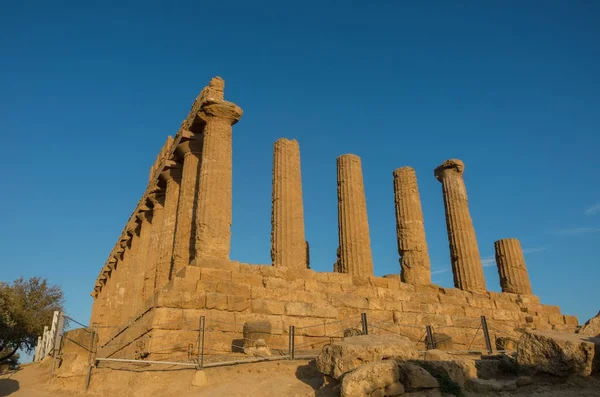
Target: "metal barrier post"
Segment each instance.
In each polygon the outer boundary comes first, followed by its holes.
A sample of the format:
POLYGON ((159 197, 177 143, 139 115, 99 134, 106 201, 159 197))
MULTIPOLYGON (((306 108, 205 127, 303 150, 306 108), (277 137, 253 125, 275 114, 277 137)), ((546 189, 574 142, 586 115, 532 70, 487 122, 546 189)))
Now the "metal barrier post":
POLYGON ((489 333, 486 317, 483 314, 481 317, 481 324, 485 340, 486 347, 488 351, 488 354, 493 354, 493 351, 489 333))
POLYGON ((199 327, 198 348, 198 361, 199 359, 198 366, 201 371, 204 367, 204 354, 205 332, 205 316, 201 316, 200 319, 199 327))
POLYGON ((291 336, 291 359, 294 360, 295 358, 295 326, 291 325, 293 326, 290 326, 291 336))
POLYGON ((362 333, 364 335, 368 335, 368 327, 367 314, 365 313, 361 313, 361 317, 362 333))
POLYGON ((94 347, 95 335, 96 332, 95 329, 96 324, 95 323, 91 325, 90 340, 90 346, 88 356, 88 373, 86 377, 85 386, 85 392, 87 393, 89 386, 91 378, 92 366, 93 366, 92 361, 94 347))
POLYGON ((427 346, 427 350, 431 349, 435 349, 435 342, 433 338, 433 334, 432 327, 429 325, 426 326, 427 346))

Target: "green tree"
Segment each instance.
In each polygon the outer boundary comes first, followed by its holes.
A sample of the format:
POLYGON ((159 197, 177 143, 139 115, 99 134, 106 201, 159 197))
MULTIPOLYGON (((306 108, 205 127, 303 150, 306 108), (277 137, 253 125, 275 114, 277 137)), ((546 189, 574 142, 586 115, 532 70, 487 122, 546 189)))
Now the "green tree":
POLYGON ((27 280, 21 277, 11 284, 0 281, 0 362, 9 359, 20 349, 29 353, 35 348, 38 336, 42 335, 44 327, 51 325, 54 311, 63 310, 64 299, 62 290, 59 286, 51 285, 45 279, 34 277, 27 280))

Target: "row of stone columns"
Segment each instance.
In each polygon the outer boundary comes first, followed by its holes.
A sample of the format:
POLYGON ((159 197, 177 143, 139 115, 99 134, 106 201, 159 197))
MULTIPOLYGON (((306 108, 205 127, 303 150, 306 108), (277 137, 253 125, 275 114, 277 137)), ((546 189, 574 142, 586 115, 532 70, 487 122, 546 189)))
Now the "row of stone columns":
MULTIPOLYGON (((299 146, 295 140, 279 139, 274 146, 271 256, 274 266, 305 267, 306 259, 299 146)), ((363 177, 360 158, 352 154, 345 154, 337 158, 338 222, 339 244, 334 271, 361 277, 373 275, 373 266, 363 177)), ((482 293, 487 290, 475 232, 469 210, 465 184, 463 179, 464 163, 456 159, 449 159, 436 168, 434 174, 442 186, 451 261, 455 287, 466 291, 482 293)), ((397 239, 402 281, 413 285, 427 285, 431 283, 431 269, 425 232, 423 215, 415 170, 410 167, 403 167, 393 171, 394 200, 396 213, 397 239)), ((517 239, 506 239, 495 242, 496 259, 503 292, 531 294, 531 289, 520 244, 517 239)))
POLYGON ((151 169, 150 184, 120 244, 113 252, 114 267, 102 275, 103 281, 97 289, 103 292, 100 304, 95 301, 94 316, 103 318, 103 323, 115 325, 122 324, 140 312, 144 303, 160 288, 185 266, 211 259, 228 260, 231 234, 232 184, 232 127, 241 117, 242 111, 237 105, 223 100, 224 82, 217 76, 204 88, 194 103, 189 116, 183 123, 175 143, 170 138, 161 152, 160 165, 154 164, 151 169), (96 309, 97 304, 109 310, 96 309))

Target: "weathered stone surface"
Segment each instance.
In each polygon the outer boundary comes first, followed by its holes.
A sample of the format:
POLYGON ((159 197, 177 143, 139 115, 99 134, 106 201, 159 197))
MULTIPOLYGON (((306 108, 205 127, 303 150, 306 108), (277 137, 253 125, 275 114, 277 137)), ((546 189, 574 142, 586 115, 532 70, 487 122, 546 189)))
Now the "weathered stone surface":
POLYGON ((503 292, 528 295, 532 294, 531 286, 520 242, 518 239, 512 238, 500 239, 494 243, 496 264, 497 264, 501 287, 503 292))
POLYGON ((341 383, 341 397, 366 397, 371 395, 371 393, 378 389, 382 389, 397 382, 399 374, 396 362, 392 360, 374 362, 359 366, 344 376, 341 383))
POLYGON ((517 353, 517 360, 520 365, 529 366, 544 372, 559 376, 577 375, 588 376, 595 370, 600 369, 600 338, 588 338, 575 334, 570 334, 551 331, 528 331, 520 337, 517 353))
POLYGON ((403 384, 407 391, 414 391, 422 389, 436 388, 439 387, 438 381, 425 369, 417 365, 406 362, 398 362, 399 372, 399 381, 403 384))
POLYGON ((486 291, 485 279, 474 228, 468 206, 468 201, 465 184, 463 179, 464 163, 460 160, 450 158, 435 169, 434 175, 442 184, 448 236, 455 287, 463 290, 482 293, 486 291))
POLYGON ((516 380, 507 380, 485 379, 470 379, 466 381, 465 387, 467 390, 479 393, 484 393, 498 391, 513 391, 517 390, 516 380))
POLYGON ((360 158, 352 154, 346 154, 337 158, 338 209, 339 255, 337 266, 337 271, 355 276, 364 277, 373 275, 373 265, 370 241, 365 192, 360 158))
POLYGON ((600 337, 600 311, 596 316, 587 321, 581 328, 578 333, 582 335, 590 336, 595 337, 600 337))
POLYGON ((196 226, 195 245, 196 258, 213 258, 228 259, 231 240, 232 206, 232 126, 242 117, 242 109, 233 103, 221 100, 206 101, 198 110, 198 116, 204 123, 202 138, 202 143, 198 189, 198 197, 195 221, 196 226))
POLYGON ((516 380, 516 384, 519 388, 520 387, 532 384, 533 382, 533 378, 530 376, 519 376, 516 380))
POLYGON ((338 379, 345 373, 352 370, 365 363, 373 362, 381 360, 387 357, 397 357, 405 359, 416 358, 418 355, 414 343, 407 338, 397 335, 362 335, 344 339, 343 341, 333 343, 324 347, 317 359, 317 368, 323 373, 338 379))
POLYGON ((425 235, 423 215, 415 170, 410 167, 403 167, 393 171, 396 218, 396 224, 398 251, 400 256, 401 275, 402 281, 411 284, 426 285, 431 283, 430 260, 425 235))
POLYGON ((171 274, 171 278, 186 266, 189 265, 194 256, 191 254, 193 247, 192 243, 195 237, 196 228, 195 223, 194 203, 197 201, 197 190, 199 159, 202 150, 199 138, 192 136, 191 132, 186 133, 191 137, 180 143, 176 150, 182 158, 182 173, 179 192, 179 199, 177 209, 177 219, 175 229, 173 252, 173 262, 171 274))
POLYGON ((276 141, 274 145, 273 166, 271 224, 272 228, 271 239, 271 257, 274 266, 281 266, 307 269, 307 245, 304 230, 304 218, 299 146, 297 141, 283 138, 276 141))
POLYGON ((391 384, 390 384, 385 387, 385 395, 388 396, 393 397, 401 395, 405 393, 405 389, 403 385, 399 382, 395 382, 391 384))

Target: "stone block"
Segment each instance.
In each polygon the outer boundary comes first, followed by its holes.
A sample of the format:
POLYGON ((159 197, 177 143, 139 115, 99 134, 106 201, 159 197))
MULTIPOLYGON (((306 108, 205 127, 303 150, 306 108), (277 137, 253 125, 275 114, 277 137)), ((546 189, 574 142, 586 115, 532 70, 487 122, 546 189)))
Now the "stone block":
MULTIPOLYGON (((264 314, 241 312, 237 312, 239 313, 235 313, 236 323, 236 328, 238 332, 243 332, 243 324, 248 322, 267 321, 271 324, 271 332, 275 335, 281 335, 284 330, 283 325, 282 316, 276 315, 268 315, 264 314)), ((287 329, 285 329, 285 333, 287 333, 287 329)))
POLYGON ((170 289, 172 290, 163 290, 158 294, 156 302, 156 307, 165 307, 191 309, 200 309, 205 307, 206 298, 204 293, 182 290, 170 289))
POLYGON ((371 277, 368 277, 369 284, 374 287, 388 288, 388 282, 387 278, 370 276, 371 277))
POLYGON ((216 292, 219 293, 230 295, 244 296, 245 297, 250 298, 251 294, 251 289, 250 285, 242 283, 238 283, 231 281, 227 282, 219 282, 216 287, 216 292))
POLYGON ((559 314, 549 314, 548 316, 548 320, 551 325, 561 325, 565 324, 563 315, 559 314))
POLYGON ((290 302, 286 304, 285 309, 286 315, 291 316, 311 317, 324 318, 337 318, 338 314, 337 309, 328 305, 322 305, 310 303, 296 302, 290 302))
POLYGON ((516 312, 521 311, 521 307, 516 303, 508 299, 494 299, 493 301, 496 308, 498 309, 505 310, 514 311, 516 312))
POLYGON ((227 310, 239 312, 244 311, 250 308, 250 298, 247 296, 231 295, 227 295, 227 310))
POLYGON ((304 280, 300 279, 291 280, 287 280, 283 278, 273 277, 269 277, 265 276, 263 280, 263 284, 266 289, 283 288, 289 291, 304 290, 304 280))
POLYGON ((316 292, 337 293, 342 293, 342 288, 341 284, 337 283, 325 282, 317 280, 305 280, 305 290, 308 292, 316 292))
POLYGON ((441 314, 445 314, 453 316, 465 316, 466 312, 464 306, 459 305, 447 304, 442 304, 440 305, 439 306, 438 313, 441 314))
POLYGON ((489 299, 489 297, 484 296, 486 295, 473 294, 472 296, 467 298, 467 302, 470 307, 477 308, 495 309, 496 308, 493 300, 489 299))
POLYGON ((342 284, 352 284, 352 278, 349 274, 341 273, 325 273, 327 274, 327 278, 330 282, 342 284))
POLYGON ((442 293, 437 295, 440 303, 443 305, 450 305, 465 306, 467 303, 467 298, 465 297, 442 294, 442 293))
POLYGON ((156 308, 154 311, 153 325, 152 323, 153 328, 168 329, 178 329, 183 328, 184 319, 183 314, 183 310, 174 308, 156 308))
POLYGON ((410 292, 403 290, 389 290, 391 289, 377 287, 378 297, 391 300, 402 301, 409 301, 414 296, 410 292))
POLYGON ((188 265, 188 266, 183 267, 176 275, 174 279, 181 278, 188 278, 192 280, 196 280, 196 281, 200 279, 201 270, 197 267, 188 265))
POLYGON ((241 263, 239 269, 239 273, 242 274, 247 274, 258 275, 262 276, 261 267, 264 265, 255 265, 243 263, 241 263))
POLYGON ((201 274, 200 279, 204 281, 204 280, 209 281, 232 281, 232 271, 228 270, 209 268, 201 268, 201 274))
MULTIPOLYGON (((198 279, 194 277, 174 277, 167 285, 165 289, 170 290, 196 291, 196 284, 198 279)), ((187 269, 182 269, 182 272, 186 270, 187 269)))
MULTIPOLYGON (((236 321, 236 315, 237 313, 218 310, 210 310, 205 313, 206 319, 206 329, 211 331, 232 332, 238 332, 238 327, 236 321)), ((239 332, 242 332, 240 327, 239 332)))
POLYGON ((559 306, 549 305, 541 305, 541 311, 546 314, 552 314, 561 315, 560 307, 559 306))
POLYGON ((398 311, 402 311, 402 302, 391 299, 377 298, 367 298, 368 304, 368 308, 372 310, 388 310, 392 311, 396 310, 398 311))
POLYGON ((520 318, 520 312, 514 311, 505 310, 497 309, 492 312, 492 316, 491 317, 496 320, 507 321, 518 321, 520 318))
POLYGON ((252 299, 251 304, 251 311, 255 313, 262 314, 272 314, 279 315, 285 313, 285 303, 273 301, 265 299, 252 299))
MULTIPOLYGON (((303 317, 281 316, 283 331, 287 334, 291 325, 295 327, 295 336, 318 337, 324 337, 332 334, 340 329, 329 327, 326 325, 328 320, 324 319, 303 317)), ((297 345, 298 341, 296 341, 297 345)))
POLYGON ((579 321, 577 318, 577 316, 570 316, 566 314, 564 315, 565 323, 565 324, 570 325, 575 325, 575 326, 579 325, 579 321))
POLYGON ((434 304, 424 303, 412 301, 406 301, 402 303, 402 311, 406 312, 429 313, 441 313, 442 305, 438 304, 434 304))
POLYGON ((368 303, 367 299, 362 297, 351 294, 345 294, 330 294, 329 298, 331 303, 335 307, 351 307, 364 309, 368 308, 368 303))
POLYGON ((232 273, 232 281, 235 283, 243 283, 248 285, 252 287, 263 287, 263 276, 259 274, 239 273, 232 273))
POLYGON ((205 293, 208 292, 217 292, 217 287, 218 281, 217 281, 198 280, 196 284, 196 291, 205 293))
POLYGON ((219 293, 206 293, 206 308, 209 309, 222 310, 226 310, 228 306, 227 299, 227 295, 219 293))

